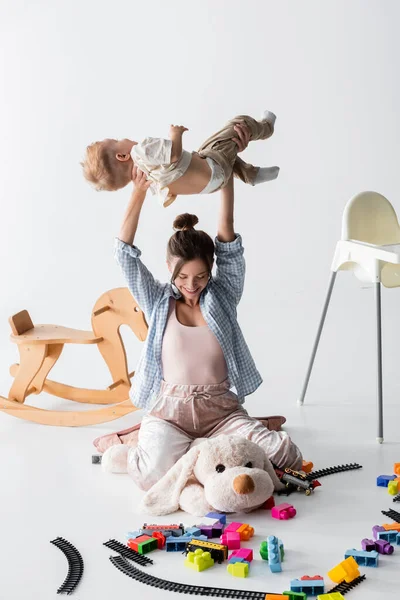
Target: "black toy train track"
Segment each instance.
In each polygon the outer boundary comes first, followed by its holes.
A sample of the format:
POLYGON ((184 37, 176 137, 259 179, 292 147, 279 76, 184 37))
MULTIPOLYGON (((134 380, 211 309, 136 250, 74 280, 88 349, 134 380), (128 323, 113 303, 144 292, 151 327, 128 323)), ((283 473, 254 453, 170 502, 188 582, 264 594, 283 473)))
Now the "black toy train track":
POLYGON ((398 494, 395 496, 394 495, 393 502, 400 502, 400 493, 398 494))
POLYGON ((130 548, 114 539, 107 540, 109 541, 103 543, 103 545, 122 556, 131 560, 142 566, 153 564, 153 560, 145 556, 140 554, 136 551, 130 548))
POLYGON ((121 556, 109 556, 110 560, 116 568, 126 575, 142 583, 171 592, 202 596, 237 599, 248 600, 265 600, 265 597, 268 592, 263 592, 238 590, 223 588, 200 586, 178 583, 161 579, 154 576, 137 568, 121 556))
POLYGON ((82 577, 84 569, 84 565, 82 557, 79 551, 67 540, 61 537, 57 537, 49 543, 54 545, 63 552, 68 562, 68 573, 62 585, 58 588, 57 593, 60 594, 72 594, 78 585, 82 577))
POLYGON ((343 595, 347 593, 366 579, 366 575, 361 575, 353 580, 353 581, 349 583, 343 582, 339 584, 327 592, 327 594, 337 593, 341 593, 343 595))
POLYGON ((362 469, 362 466, 357 463, 351 463, 349 464, 345 464, 321 469, 310 473, 306 475, 306 480, 311 481, 333 474, 354 470, 362 469))
POLYGON ((387 510, 389 511, 383 511, 382 509, 381 513, 386 516, 387 516, 393 520, 398 523, 400 523, 400 513, 392 509, 387 510))

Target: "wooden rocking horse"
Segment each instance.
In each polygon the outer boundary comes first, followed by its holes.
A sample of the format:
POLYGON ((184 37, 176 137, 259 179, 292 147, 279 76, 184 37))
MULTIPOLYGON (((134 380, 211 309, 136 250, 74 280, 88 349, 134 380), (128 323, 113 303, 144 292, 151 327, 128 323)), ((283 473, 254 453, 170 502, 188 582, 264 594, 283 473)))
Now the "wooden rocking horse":
POLYGON ((54 325, 34 325, 28 312, 25 310, 9 318, 12 331, 11 341, 17 344, 20 356, 20 364, 11 365, 10 372, 14 379, 7 398, 0 396, 0 410, 17 417, 42 424, 64 426, 81 426, 98 424, 114 420, 137 409, 129 400, 129 390, 134 372, 129 373, 125 348, 120 332, 121 325, 128 325, 140 341, 145 341, 147 334, 147 325, 143 313, 127 288, 116 288, 105 293, 98 299, 93 309, 91 321, 93 331, 85 331, 54 325), (106 363, 112 378, 112 384, 105 390, 88 389, 75 387, 47 379, 49 373, 61 354, 64 344, 96 344, 106 363), (61 411, 36 408, 25 404, 26 397, 31 394, 38 394, 43 391, 58 397, 82 403, 111 405, 105 408, 83 411, 61 411))

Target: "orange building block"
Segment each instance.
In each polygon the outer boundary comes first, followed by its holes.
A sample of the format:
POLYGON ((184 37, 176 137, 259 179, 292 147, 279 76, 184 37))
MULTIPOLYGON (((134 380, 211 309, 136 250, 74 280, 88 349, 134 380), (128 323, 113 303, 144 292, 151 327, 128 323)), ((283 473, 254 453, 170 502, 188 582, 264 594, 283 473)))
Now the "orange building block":
POLYGON ((394 474, 399 475, 400 475, 400 463, 395 463, 394 466, 394 474))
POLYGON ((266 600, 290 600, 289 596, 285 595, 271 594, 266 594, 265 599, 266 600))
POLYGON ((385 530, 393 530, 400 532, 400 523, 393 523, 389 524, 383 524, 382 527, 384 527, 385 530))
POLYGON ((331 570, 328 573, 329 578, 334 582, 338 584, 344 581, 348 583, 352 582, 356 578, 361 575, 357 564, 353 557, 349 557, 340 563, 335 567, 331 570))
POLYGON ((301 470, 306 473, 310 473, 312 470, 314 466, 314 464, 310 461, 304 461, 303 459, 302 468, 301 470))
POLYGON ((241 541, 248 541, 254 534, 254 528, 252 527, 248 524, 243 524, 237 529, 237 533, 239 533, 241 541))

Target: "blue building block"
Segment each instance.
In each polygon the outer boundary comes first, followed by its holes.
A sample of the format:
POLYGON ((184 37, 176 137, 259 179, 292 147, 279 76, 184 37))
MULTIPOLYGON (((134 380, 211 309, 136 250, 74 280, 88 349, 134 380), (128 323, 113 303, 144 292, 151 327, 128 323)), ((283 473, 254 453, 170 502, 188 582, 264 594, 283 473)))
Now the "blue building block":
POLYGON ((225 525, 226 523, 226 514, 223 513, 211 512, 206 515, 205 516, 209 518, 217 519, 222 523, 225 525))
POLYGON ((192 536, 200 536, 201 534, 201 530, 197 527, 190 527, 185 530, 185 536, 191 535, 192 536))
POLYGON ((245 561, 245 559, 241 557, 233 556, 228 561, 228 563, 232 563, 233 564, 237 562, 247 562, 249 561, 245 561))
POLYGON ((382 487, 386 487, 387 489, 389 481, 395 480, 397 476, 395 475, 390 475, 392 476, 386 475, 382 475, 377 477, 377 486, 382 487))
POLYGON ((377 551, 367 551, 352 549, 350 549, 345 552, 344 558, 346 559, 351 556, 352 556, 358 565, 369 567, 378 567, 379 555, 377 551))
POLYGON ((270 536, 267 538, 268 548, 268 561, 271 572, 275 573, 282 571, 281 562, 281 556, 278 537, 274 536, 270 536))
POLYGON ((142 535, 142 532, 140 531, 129 531, 128 533, 127 531, 126 538, 127 540, 132 539, 134 539, 142 535))
POLYGON ((399 545, 400 547, 400 531, 397 535, 396 540, 396 545, 399 545))
POLYGON ((320 579, 304 580, 295 579, 290 581, 290 585, 291 591, 296 592, 304 592, 308 595, 315 596, 319 594, 324 594, 324 580, 320 579))
POLYGON ((398 533, 396 530, 387 530, 379 532, 378 533, 378 539, 382 539, 392 544, 396 544, 398 533))
POLYGON ((179 537, 171 535, 172 536, 167 537, 165 547, 167 552, 182 552, 186 550, 186 546, 190 541, 194 539, 203 541, 207 541, 207 537, 202 535, 197 537, 184 535, 179 537))

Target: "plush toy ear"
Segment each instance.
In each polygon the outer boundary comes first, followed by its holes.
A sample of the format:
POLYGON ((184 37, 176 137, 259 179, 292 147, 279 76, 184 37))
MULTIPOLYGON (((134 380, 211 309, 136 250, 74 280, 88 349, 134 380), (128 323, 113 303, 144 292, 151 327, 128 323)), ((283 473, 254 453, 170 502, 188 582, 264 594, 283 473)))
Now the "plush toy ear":
POLYGON ((179 501, 181 493, 192 475, 200 450, 200 446, 196 446, 192 448, 182 457, 175 464, 161 479, 150 488, 142 500, 140 508, 144 512, 156 515, 166 515, 179 510, 179 501))
POLYGON ((276 474, 271 462, 267 456, 268 455, 265 455, 264 460, 264 470, 270 475, 275 491, 277 491, 281 490, 285 487, 279 479, 277 475, 276 474))

